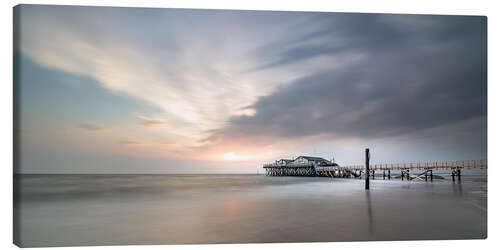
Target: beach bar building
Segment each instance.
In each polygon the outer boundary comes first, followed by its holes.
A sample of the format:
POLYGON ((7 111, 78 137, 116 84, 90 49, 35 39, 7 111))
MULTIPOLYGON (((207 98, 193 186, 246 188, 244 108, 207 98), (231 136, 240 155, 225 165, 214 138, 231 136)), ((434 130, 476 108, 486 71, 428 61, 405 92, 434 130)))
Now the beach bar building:
POLYGON ((328 167, 338 167, 338 164, 320 157, 304 156, 300 156, 292 160, 290 159, 283 159, 277 160, 273 163, 263 165, 266 171, 266 175, 273 176, 327 176, 323 171, 318 171, 319 166, 320 168, 328 167))

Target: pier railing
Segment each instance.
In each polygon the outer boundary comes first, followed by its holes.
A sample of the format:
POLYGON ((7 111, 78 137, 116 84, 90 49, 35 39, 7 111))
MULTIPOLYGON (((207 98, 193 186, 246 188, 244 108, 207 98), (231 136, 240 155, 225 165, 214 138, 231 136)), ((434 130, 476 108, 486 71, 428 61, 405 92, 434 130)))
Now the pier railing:
MULTIPOLYGON (((370 169, 373 170, 408 170, 406 169, 414 170, 433 169, 437 170, 442 169, 451 169, 455 168, 468 169, 487 169, 487 159, 482 159, 480 160, 466 160, 444 161, 423 162, 407 163, 396 163, 374 164, 370 164, 370 169)), ((350 165, 348 166, 342 166, 341 168, 352 170, 362 170, 366 167, 363 165, 350 165)))

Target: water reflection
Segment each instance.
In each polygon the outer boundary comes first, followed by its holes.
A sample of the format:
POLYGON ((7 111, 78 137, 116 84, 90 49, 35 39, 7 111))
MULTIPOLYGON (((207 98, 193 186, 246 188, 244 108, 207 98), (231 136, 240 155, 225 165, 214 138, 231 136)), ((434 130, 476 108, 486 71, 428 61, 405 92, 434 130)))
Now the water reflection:
POLYGON ((458 196, 463 196, 462 185, 462 184, 460 181, 456 183, 454 182, 453 181, 452 188, 453 186, 453 191, 454 193, 460 195, 458 196))
POLYGON ((367 213, 368 219, 368 223, 370 235, 373 235, 373 222, 372 207, 370 194, 370 190, 366 190, 365 194, 366 200, 367 213))
POLYGON ((382 240, 450 239, 483 238, 486 233, 486 182, 463 181, 453 184, 448 181, 436 181, 432 184, 413 181, 373 181, 373 190, 363 191, 364 181, 356 179, 300 178, 287 177, 277 178, 244 175, 154 176, 36 176, 24 178, 17 203, 17 234, 23 236, 15 238, 25 246, 113 245, 120 244, 169 244, 295 242, 382 240), (467 200, 456 197, 463 193, 467 200), (376 230, 375 223, 379 223, 376 230))

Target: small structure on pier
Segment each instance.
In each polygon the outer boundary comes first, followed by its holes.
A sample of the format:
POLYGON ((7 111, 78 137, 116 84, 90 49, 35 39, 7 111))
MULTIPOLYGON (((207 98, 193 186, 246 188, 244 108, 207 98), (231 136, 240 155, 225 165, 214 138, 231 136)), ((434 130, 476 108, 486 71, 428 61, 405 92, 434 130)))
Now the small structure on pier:
POLYGON ((290 159, 282 159, 278 160, 273 163, 264 165, 264 169, 266 170, 266 175, 271 176, 329 176, 322 172, 318 167, 330 167, 337 168, 340 166, 333 162, 320 157, 304 156, 300 156, 292 160, 290 159))

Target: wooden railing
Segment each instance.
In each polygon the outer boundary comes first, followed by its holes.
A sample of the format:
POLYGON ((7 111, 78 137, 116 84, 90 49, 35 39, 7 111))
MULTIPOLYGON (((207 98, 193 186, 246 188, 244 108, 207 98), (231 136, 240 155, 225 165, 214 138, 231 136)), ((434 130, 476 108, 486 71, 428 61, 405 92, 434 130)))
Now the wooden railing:
MULTIPOLYGON (((407 163, 397 163, 375 164, 370 164, 370 170, 385 170, 424 169, 450 169, 454 168, 467 169, 487 169, 487 159, 482 159, 480 160, 466 160, 444 161, 425 162, 407 163)), ((341 166, 341 168, 352 170, 361 170, 365 169, 365 165, 351 165, 349 166, 341 166)))

